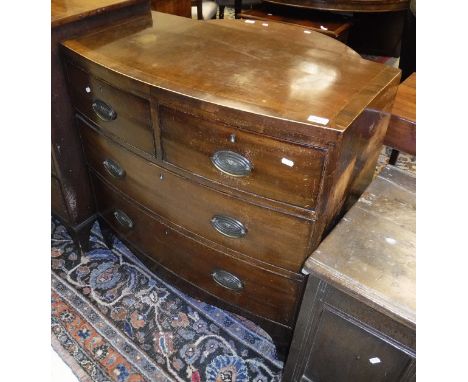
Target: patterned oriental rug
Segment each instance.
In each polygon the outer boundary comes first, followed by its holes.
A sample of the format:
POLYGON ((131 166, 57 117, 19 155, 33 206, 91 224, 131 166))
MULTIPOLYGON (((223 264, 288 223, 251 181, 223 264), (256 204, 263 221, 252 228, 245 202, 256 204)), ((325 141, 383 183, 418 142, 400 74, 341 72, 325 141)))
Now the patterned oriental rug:
POLYGON ((270 338, 263 330, 248 320, 187 296, 155 276, 119 240, 115 240, 113 249, 109 250, 103 241, 98 224, 93 227, 91 238, 91 248, 84 256, 77 252, 65 228, 56 220, 52 218, 52 294, 51 327, 53 348, 71 368, 81 382, 141 382, 145 381, 212 382, 280 382, 283 363, 277 359, 275 347, 270 338))

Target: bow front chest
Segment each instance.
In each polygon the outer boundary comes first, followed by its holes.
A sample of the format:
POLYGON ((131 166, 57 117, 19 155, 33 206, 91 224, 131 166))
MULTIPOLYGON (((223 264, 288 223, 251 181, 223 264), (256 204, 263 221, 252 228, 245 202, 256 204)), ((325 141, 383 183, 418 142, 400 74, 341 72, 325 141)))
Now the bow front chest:
POLYGON ((62 49, 70 94, 76 113, 76 126, 80 133, 99 215, 102 222, 135 250, 156 270, 190 291, 255 320, 286 344, 294 324, 303 289, 304 276, 300 272, 304 262, 339 217, 359 196, 371 180, 385 133, 400 74, 398 70, 364 60, 343 44, 325 36, 282 25, 247 23, 241 21, 203 22, 152 12, 63 43, 62 49))

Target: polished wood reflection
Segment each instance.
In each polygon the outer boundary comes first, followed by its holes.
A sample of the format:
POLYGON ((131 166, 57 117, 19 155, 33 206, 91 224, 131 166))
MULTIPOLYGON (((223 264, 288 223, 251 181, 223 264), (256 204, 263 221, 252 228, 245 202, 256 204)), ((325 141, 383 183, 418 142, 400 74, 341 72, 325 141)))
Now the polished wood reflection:
MULTIPOLYGON (((137 28, 135 23, 124 24, 98 34, 66 42, 65 46, 72 51, 104 66, 140 81, 197 99, 251 113, 289 120, 305 125, 325 126, 329 129, 344 130, 375 96, 375 84, 391 80, 396 74, 396 70, 363 59, 346 45, 315 32, 306 35, 301 29, 294 30, 285 25, 270 25, 266 27, 260 23, 252 24, 231 20, 237 24, 235 33, 228 23, 219 24, 208 22, 203 23, 162 13, 152 12, 152 23, 140 31, 132 33, 131 44, 124 36, 129 34, 128 29, 137 28), (210 75, 205 75, 208 67, 210 75)), ((140 18, 138 22, 143 24, 148 23, 148 19, 140 18)))
POLYGON ((130 6, 134 4, 142 3, 142 0, 51 0, 51 23, 53 28, 65 24, 69 23, 99 14, 105 10, 107 12, 121 8, 130 6))
POLYGON ((266 3, 271 3, 288 5, 320 10, 338 11, 361 12, 379 12, 398 11, 408 9, 410 0, 267 0, 266 3))

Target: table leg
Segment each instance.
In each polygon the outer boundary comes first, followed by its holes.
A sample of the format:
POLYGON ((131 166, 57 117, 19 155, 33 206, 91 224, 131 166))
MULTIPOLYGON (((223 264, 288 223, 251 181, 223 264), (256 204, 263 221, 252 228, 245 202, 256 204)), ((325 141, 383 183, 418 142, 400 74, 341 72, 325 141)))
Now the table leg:
POLYGON ((389 161, 389 164, 394 165, 395 165, 396 162, 398 158, 400 152, 398 150, 394 149, 392 149, 389 161))
POLYGON ((235 18, 238 19, 240 18, 239 15, 241 13, 242 7, 242 0, 235 0, 234 6, 235 10, 235 18))

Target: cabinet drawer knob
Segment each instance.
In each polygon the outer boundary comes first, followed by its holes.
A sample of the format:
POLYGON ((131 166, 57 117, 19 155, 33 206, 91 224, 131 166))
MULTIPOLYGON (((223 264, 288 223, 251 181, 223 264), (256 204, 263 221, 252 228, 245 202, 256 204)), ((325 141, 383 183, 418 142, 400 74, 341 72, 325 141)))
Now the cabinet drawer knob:
POLYGON ((232 238, 239 238, 243 237, 247 234, 247 230, 245 226, 239 221, 231 217, 220 215, 216 215, 211 219, 211 223, 214 229, 223 235, 232 238))
POLYGON ((220 269, 216 269, 212 272, 212 276, 214 281, 223 287, 235 291, 239 291, 243 289, 244 285, 242 281, 236 276, 226 271, 220 269))
POLYGON ((95 99, 92 104, 92 107, 95 113, 101 120, 106 121, 112 121, 116 119, 117 117, 117 113, 111 106, 107 104, 103 101, 98 99, 95 99))
POLYGON ((125 170, 115 161, 111 159, 106 159, 103 161, 103 165, 106 171, 113 177, 117 178, 121 178, 125 177, 125 170))
POLYGON ((128 229, 132 229, 134 227, 134 223, 130 217, 122 211, 120 210, 116 210, 113 214, 118 223, 122 226, 128 229))
POLYGON ((216 168, 222 172, 232 176, 240 177, 249 175, 251 172, 253 167, 251 163, 248 159, 241 155, 232 151, 226 150, 222 150, 214 153, 214 154, 211 158, 212 163, 216 168))

